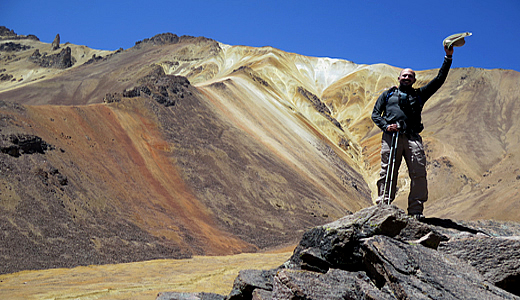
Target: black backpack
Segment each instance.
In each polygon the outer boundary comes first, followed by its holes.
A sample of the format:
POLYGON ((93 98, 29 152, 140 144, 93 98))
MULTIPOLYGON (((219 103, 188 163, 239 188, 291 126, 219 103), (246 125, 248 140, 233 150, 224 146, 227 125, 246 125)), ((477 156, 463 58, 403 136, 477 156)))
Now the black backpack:
POLYGON ((385 100, 385 107, 388 102, 388 100, 393 94, 397 92, 399 101, 399 105, 401 109, 406 115, 408 119, 405 125, 405 132, 410 133, 420 133, 424 128, 422 121, 421 115, 424 103, 421 98, 416 89, 412 89, 413 93, 406 94, 405 93, 406 97, 400 97, 402 95, 396 86, 394 86, 388 90, 385 100))

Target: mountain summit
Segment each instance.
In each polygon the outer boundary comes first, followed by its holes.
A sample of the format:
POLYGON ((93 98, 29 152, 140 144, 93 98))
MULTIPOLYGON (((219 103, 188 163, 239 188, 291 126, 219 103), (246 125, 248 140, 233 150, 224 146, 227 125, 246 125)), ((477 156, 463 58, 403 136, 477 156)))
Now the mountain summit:
MULTIPOLYGON (((381 92, 395 84, 399 69, 386 65, 360 65, 345 60, 307 57, 268 47, 257 48, 226 45, 207 38, 162 34, 138 42, 130 50, 104 51, 57 41, 53 45, 41 42, 34 36, 20 36, 7 29, 0 31, 0 147, 0 212, 2 273, 31 269, 123 262, 159 258, 181 258, 193 255, 218 255, 254 251, 296 243, 305 230, 337 219, 371 205, 379 166, 380 132, 369 118, 375 100, 381 92)), ((430 199, 426 204, 426 215, 446 218, 519 220, 518 185, 520 177, 518 126, 520 74, 513 70, 452 69, 446 83, 426 104, 423 114, 428 160, 430 199)), ((408 181, 404 175, 399 181, 397 205, 405 204, 408 181)), ((419 86, 435 76, 436 70, 417 71, 419 86)))

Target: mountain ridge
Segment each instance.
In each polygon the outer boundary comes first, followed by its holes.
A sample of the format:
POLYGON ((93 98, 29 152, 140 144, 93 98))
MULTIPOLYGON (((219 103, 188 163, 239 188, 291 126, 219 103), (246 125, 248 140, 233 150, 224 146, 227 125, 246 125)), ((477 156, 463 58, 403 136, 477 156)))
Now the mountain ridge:
MULTIPOLYGON (((2 39, 32 48, 13 52, 1 51, 1 72, 12 75, 12 79, 0 82, 0 112, 3 117, 2 129, 6 150, 21 146, 13 143, 12 135, 27 134, 40 138, 55 149, 14 157, 3 152, 2 195, 10 195, 0 206, 4 214, 1 224, 9 238, 0 249, 5 260, 12 262, 1 273, 24 269, 198 255, 216 255, 255 251, 296 242, 305 229, 328 222, 371 205, 378 175, 380 132, 369 119, 373 103, 383 90, 395 84, 399 69, 385 64, 359 65, 345 60, 307 57, 268 47, 257 48, 225 45, 211 39, 163 34, 144 40, 127 50, 105 51, 67 44, 76 63, 67 69, 43 68, 28 60, 35 50, 50 53, 51 45, 34 40, 2 39), (47 208, 45 217, 62 216, 48 224, 34 219, 37 210, 30 208, 31 202, 47 208), (24 243, 31 246, 35 260, 23 264, 24 255, 13 253, 11 249, 24 243), (79 234, 56 240, 53 227, 74 229, 79 234), (124 258, 119 258, 106 249, 116 249, 122 245, 133 245, 124 258), (75 256, 79 243, 86 254, 81 260, 75 256), (67 178, 67 184, 61 185, 57 174, 67 178), (131 226, 133 235, 124 235, 131 226)), ((520 73, 511 70, 451 69, 446 85, 426 103, 423 117, 426 127, 424 135, 429 164, 430 199, 426 204, 427 215, 464 219, 486 218, 517 221, 519 166, 517 162, 518 90, 520 73), (471 125, 478 119, 486 120, 475 134, 471 125)), ((406 207, 407 170, 401 170, 397 206, 406 207)), ((436 70, 417 71, 419 85, 436 76, 436 70)))

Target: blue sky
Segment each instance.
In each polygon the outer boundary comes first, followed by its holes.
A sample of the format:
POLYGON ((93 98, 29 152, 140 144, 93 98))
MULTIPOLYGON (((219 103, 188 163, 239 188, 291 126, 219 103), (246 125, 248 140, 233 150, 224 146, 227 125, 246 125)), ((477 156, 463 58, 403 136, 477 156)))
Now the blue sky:
POLYGON ((0 24, 12 29, 18 34, 34 34, 45 42, 52 42, 56 34, 60 34, 62 43, 69 42, 97 49, 112 50, 131 47, 138 41, 160 33, 169 32, 179 35, 204 36, 229 45, 270 46, 286 51, 309 56, 340 58, 363 64, 385 63, 396 67, 410 67, 416 70, 440 68, 443 56, 442 41, 447 35, 468 31, 474 35, 466 39, 466 45, 455 49, 453 67, 477 67, 489 69, 498 68, 520 70, 520 0, 466 0, 392 1, 388 0, 298 1, 269 0, 265 1, 205 1, 201 0, 165 1, 150 0, 144 1, 113 1, 107 0, 73 1, 55 0, 39 1, 0 0, 0 24))

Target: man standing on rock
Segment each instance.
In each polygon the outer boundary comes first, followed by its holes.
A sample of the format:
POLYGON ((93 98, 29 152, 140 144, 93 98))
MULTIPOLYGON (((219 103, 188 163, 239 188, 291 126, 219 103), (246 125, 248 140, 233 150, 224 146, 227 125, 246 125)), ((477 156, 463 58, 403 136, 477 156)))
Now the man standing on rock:
MULTIPOLYGON (((419 134, 423 129, 421 114, 424 104, 444 83, 452 63, 453 46, 444 46, 446 55, 444 61, 436 77, 423 87, 417 88, 412 87, 416 80, 415 73, 411 68, 403 69, 398 77, 399 87, 394 87, 382 93, 376 102, 372 114, 372 120, 383 131, 382 140, 380 177, 377 182, 378 196, 376 203, 380 204, 385 201, 385 181, 389 164, 392 139, 394 133, 398 134, 395 152, 395 161, 393 178, 397 178, 399 168, 403 157, 407 165, 411 182, 408 200, 408 214, 418 219, 423 219, 424 202, 426 202, 428 197, 426 174, 426 159, 422 139, 419 134)), ((390 188, 391 194, 386 196, 392 202, 395 197, 397 180, 392 180, 390 188)))

